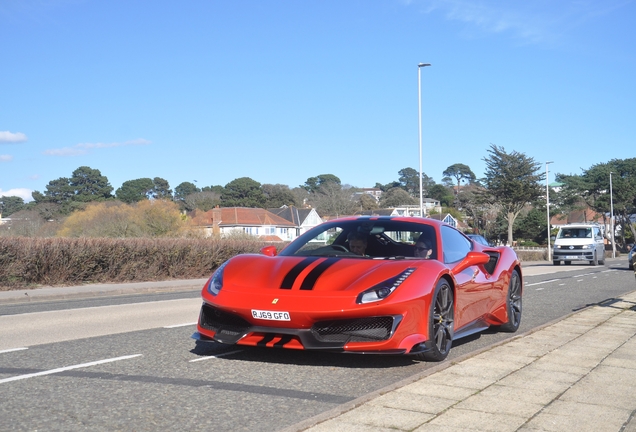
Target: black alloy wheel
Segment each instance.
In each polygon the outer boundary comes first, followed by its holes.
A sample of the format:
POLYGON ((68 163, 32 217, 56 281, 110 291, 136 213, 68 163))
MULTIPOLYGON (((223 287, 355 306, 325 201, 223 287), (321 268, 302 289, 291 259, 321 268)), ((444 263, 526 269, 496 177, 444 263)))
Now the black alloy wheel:
POLYGON ((429 314, 429 330, 430 340, 427 346, 429 350, 419 355, 419 357, 427 361, 442 361, 447 357, 451 349, 454 332, 454 295, 452 289, 447 280, 443 279, 438 282, 434 293, 434 297, 429 314))
POLYGON ((522 313, 522 286, 520 277, 517 270, 513 270, 510 280, 509 285, 506 303, 506 306, 508 321, 499 327, 500 330, 506 332, 516 332, 520 325, 522 313))

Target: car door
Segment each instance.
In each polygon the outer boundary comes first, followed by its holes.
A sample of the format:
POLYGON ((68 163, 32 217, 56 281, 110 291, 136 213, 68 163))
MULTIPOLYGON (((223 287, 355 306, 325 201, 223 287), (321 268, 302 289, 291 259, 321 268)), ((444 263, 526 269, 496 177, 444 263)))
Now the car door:
MULTIPOLYGON (((455 306, 455 330, 459 329, 463 326, 481 317, 488 311, 491 301, 489 288, 491 284, 486 274, 481 270, 480 266, 471 266, 454 275, 456 285, 455 306)), ((472 243, 465 236, 455 229, 449 226, 441 226, 442 246, 442 259, 451 269, 464 258, 472 248, 472 243)))

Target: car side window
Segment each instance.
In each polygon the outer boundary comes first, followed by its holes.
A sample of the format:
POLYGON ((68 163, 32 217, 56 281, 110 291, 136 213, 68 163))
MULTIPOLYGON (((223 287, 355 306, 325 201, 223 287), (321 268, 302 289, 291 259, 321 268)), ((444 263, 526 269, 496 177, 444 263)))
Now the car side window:
POLYGON ((471 242, 463 235, 460 232, 449 226, 441 226, 443 259, 444 263, 451 263, 459 261, 465 257, 471 249, 471 242))

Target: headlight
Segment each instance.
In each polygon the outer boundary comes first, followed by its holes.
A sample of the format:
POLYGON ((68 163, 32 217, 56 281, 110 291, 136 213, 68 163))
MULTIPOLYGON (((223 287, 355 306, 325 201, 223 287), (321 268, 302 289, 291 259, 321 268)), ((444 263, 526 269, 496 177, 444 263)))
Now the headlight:
POLYGON ((213 274, 211 278, 210 278, 206 287, 207 291, 214 296, 218 294, 222 287, 223 283, 223 276, 224 268, 229 261, 224 262, 213 274))
POLYGON ((356 300, 358 304, 368 303, 382 300, 388 296, 412 274, 415 270, 415 268, 409 268, 396 276, 388 279, 361 293, 356 300))
POLYGON ((595 245, 593 244, 586 244, 588 245, 584 245, 583 244, 582 249, 594 249, 595 247, 595 245))

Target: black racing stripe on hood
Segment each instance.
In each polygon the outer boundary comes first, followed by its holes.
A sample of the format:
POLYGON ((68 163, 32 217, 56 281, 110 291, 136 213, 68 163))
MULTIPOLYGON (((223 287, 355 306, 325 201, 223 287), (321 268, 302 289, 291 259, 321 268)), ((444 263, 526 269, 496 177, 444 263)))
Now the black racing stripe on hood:
POLYGON ((300 273, 312 263, 319 259, 319 257, 308 257, 303 260, 294 266, 287 274, 284 278, 281 284, 280 289, 291 289, 296 279, 300 273))
POLYGON ((322 262, 313 269, 310 272, 307 276, 303 281, 300 288, 302 290, 312 290, 318 278, 331 266, 341 259, 339 258, 329 258, 322 262))

